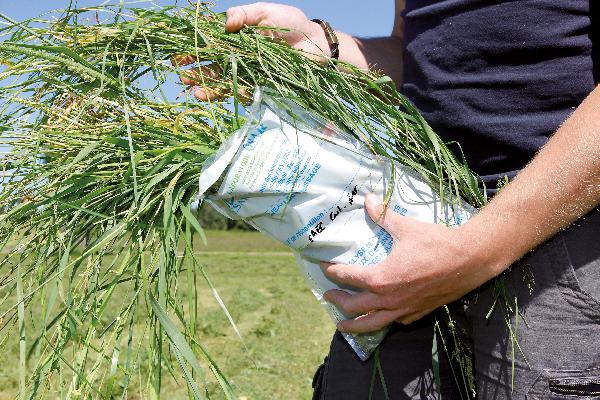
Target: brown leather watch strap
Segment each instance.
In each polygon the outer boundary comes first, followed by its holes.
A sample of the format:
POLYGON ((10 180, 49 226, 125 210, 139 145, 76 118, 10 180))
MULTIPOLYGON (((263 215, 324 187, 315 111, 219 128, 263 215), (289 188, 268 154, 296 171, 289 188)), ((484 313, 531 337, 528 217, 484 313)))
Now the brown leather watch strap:
POLYGON ((330 48, 331 54, 331 58, 335 59, 339 59, 339 41, 335 32, 327 21, 319 19, 312 19, 312 21, 319 24, 323 29, 330 48))

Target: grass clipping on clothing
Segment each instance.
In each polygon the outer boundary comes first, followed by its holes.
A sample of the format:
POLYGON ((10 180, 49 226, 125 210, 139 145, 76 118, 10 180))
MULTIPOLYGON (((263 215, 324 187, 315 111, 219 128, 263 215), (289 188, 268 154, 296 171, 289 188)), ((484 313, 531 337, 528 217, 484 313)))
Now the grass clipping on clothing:
POLYGON ((138 8, 106 5, 64 11, 58 20, 36 19, 18 23, 0 14, 4 23, 0 31, 0 116, 2 184, 0 195, 0 237, 3 254, 0 264, 0 335, 19 334, 19 376, 22 398, 44 397, 53 377, 68 377, 69 387, 62 387, 62 396, 73 398, 99 397, 99 389, 119 372, 124 398, 132 375, 143 374, 141 381, 158 396, 165 375, 184 378, 192 399, 205 398, 205 368, 214 374, 227 398, 236 398, 231 385, 205 349, 195 327, 201 312, 197 307, 195 286, 179 281, 194 282, 196 275, 210 284, 194 248, 193 236, 204 234, 191 210, 202 164, 243 121, 242 95, 259 86, 267 87, 361 138, 375 154, 385 155, 418 171, 441 194, 453 192, 477 207, 484 202, 473 174, 455 157, 387 77, 345 65, 341 68, 320 64, 305 55, 258 33, 263 27, 249 27, 237 34, 224 33, 224 18, 200 3, 187 7, 138 8), (168 100, 162 91, 163 84, 183 70, 170 61, 180 55, 193 55, 199 61, 195 66, 203 85, 230 99, 210 102, 168 100), (202 64, 216 63, 222 73, 216 76, 203 73, 202 64), (132 329, 139 314, 147 318, 144 331, 132 329), (41 318, 33 321, 28 318, 33 307, 40 308, 41 318))

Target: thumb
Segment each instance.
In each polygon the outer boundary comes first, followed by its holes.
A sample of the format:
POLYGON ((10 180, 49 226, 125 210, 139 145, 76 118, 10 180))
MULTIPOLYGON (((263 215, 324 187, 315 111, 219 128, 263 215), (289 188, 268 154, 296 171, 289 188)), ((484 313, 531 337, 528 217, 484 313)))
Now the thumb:
POLYGON ((229 8, 226 12, 226 17, 225 30, 228 32, 238 32, 247 25, 259 25, 262 19, 263 13, 258 4, 250 4, 252 5, 238 6, 229 8))
POLYGON ((399 230, 400 223, 399 216, 387 207, 387 205, 382 202, 373 194, 368 194, 365 199, 365 208, 368 214, 373 221, 385 229, 389 233, 393 235, 399 230))

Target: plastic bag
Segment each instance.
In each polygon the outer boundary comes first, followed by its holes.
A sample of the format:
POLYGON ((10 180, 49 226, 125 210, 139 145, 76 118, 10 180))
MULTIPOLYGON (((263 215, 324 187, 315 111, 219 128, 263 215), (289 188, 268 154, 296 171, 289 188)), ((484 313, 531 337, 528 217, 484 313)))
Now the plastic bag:
MULTIPOLYGON (((341 286, 325 277, 319 265, 320 260, 349 264, 372 265, 382 261, 392 249, 392 238, 385 230, 372 221, 363 208, 365 195, 372 192, 382 198, 392 190, 388 205, 393 211, 422 221, 455 225, 465 222, 475 210, 462 201, 445 196, 443 204, 436 193, 411 169, 370 153, 362 142, 303 109, 293 102, 266 94, 264 90, 257 89, 247 123, 233 134, 205 164, 199 180, 199 198, 211 204, 218 211, 231 219, 242 219, 263 233, 293 249, 298 263, 317 299, 328 312, 335 323, 348 318, 339 309, 323 300, 323 293, 331 289, 342 289, 352 292, 354 288, 341 286)), ((367 334, 342 334, 361 359, 366 360, 384 337, 387 329, 367 334)))

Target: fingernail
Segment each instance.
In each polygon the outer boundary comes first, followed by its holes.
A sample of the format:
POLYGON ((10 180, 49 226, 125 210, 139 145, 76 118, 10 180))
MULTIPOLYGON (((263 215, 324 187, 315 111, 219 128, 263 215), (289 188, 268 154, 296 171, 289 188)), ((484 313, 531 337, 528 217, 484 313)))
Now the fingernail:
POLYGON ((370 206, 374 206, 377 204, 377 200, 375 195, 371 193, 370 193, 366 195, 365 200, 365 205, 370 206))
POLYGON ((231 14, 231 9, 228 9, 225 14, 224 25, 224 29, 227 33, 227 26, 229 18, 230 12, 231 14))
POLYGON ((230 7, 225 13, 225 24, 227 24, 229 17, 236 12, 237 8, 238 7, 230 7))

